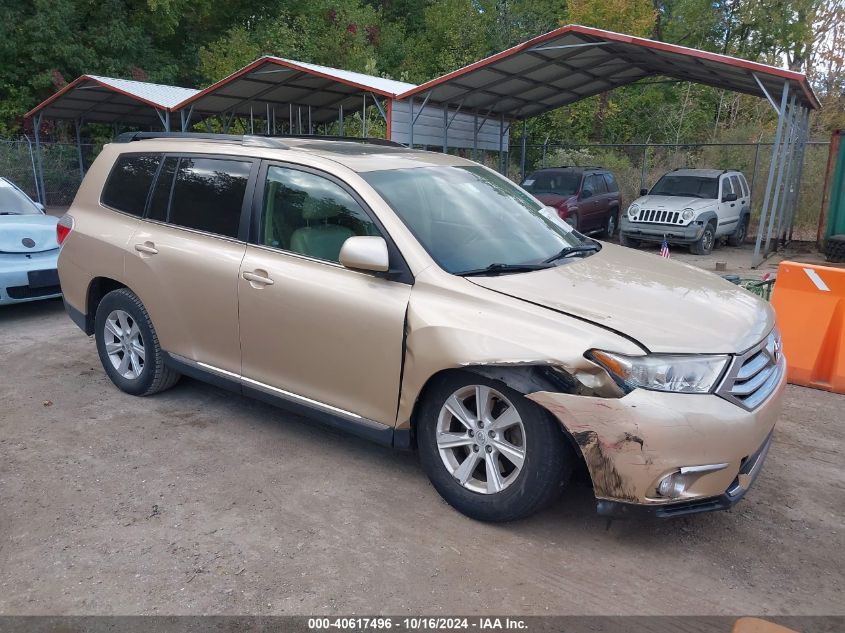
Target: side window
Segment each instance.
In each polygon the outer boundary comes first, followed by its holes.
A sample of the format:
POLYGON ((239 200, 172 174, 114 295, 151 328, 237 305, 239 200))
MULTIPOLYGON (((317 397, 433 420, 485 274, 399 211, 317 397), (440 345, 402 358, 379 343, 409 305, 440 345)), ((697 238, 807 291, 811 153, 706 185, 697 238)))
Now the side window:
POLYGON ((264 201, 260 233, 258 243, 318 259, 337 262, 341 248, 346 239, 353 236, 377 236, 382 234, 364 210, 347 191, 331 180, 308 172, 283 167, 271 166, 268 171, 264 189, 264 201))
POLYGON ((739 177, 733 174, 730 178, 733 189, 733 191, 737 194, 738 198, 744 197, 744 193, 740 183, 739 177))
POLYGON ((594 195, 602 195, 607 193, 607 188, 605 180, 601 174, 595 174, 591 176, 592 180, 592 187, 594 195))
POLYGON ((124 154, 117 159, 108 177, 101 199, 102 204, 117 210, 137 216, 143 214, 150 188, 161 160, 161 154, 124 154))
POLYGON ((750 194, 750 190, 747 182, 744 176, 740 176, 739 180, 742 187, 743 195, 743 197, 748 197, 750 194))
POLYGON ((167 220, 167 216, 176 168, 178 161, 178 157, 167 157, 164 162, 161 169, 152 193, 149 206, 146 217, 149 219, 158 220, 163 222, 167 220))
POLYGON ((723 200, 726 195, 734 192, 732 187, 731 182, 729 177, 726 176, 721 179, 722 186, 721 199, 723 200))
POLYGON ((605 173, 604 178, 606 182, 608 192, 612 192, 614 193, 619 191, 618 183, 616 181, 614 177, 611 173, 605 173))
POLYGON ((229 237, 237 237, 244 197, 252 163, 245 161, 212 158, 182 157, 179 162, 174 183, 168 220, 172 224, 229 237))

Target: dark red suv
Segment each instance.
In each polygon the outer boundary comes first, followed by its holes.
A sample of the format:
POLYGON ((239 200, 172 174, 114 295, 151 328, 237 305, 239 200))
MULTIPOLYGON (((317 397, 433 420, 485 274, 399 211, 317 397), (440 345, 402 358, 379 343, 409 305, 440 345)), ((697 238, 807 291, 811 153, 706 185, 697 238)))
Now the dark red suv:
POLYGON ((611 172, 599 167, 575 167, 565 166, 537 170, 524 180, 521 186, 545 204, 556 209, 560 217, 581 233, 600 233, 606 238, 612 237, 617 229, 621 202, 618 184, 611 172))

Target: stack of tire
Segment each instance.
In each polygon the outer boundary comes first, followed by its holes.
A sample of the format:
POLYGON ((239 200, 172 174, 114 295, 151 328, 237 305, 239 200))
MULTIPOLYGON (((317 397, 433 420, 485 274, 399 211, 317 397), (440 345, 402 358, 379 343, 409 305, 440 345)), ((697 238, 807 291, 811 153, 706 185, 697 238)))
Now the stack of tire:
POLYGON ((826 240, 824 251, 827 261, 835 263, 845 263, 845 234, 841 234, 832 236, 826 240))

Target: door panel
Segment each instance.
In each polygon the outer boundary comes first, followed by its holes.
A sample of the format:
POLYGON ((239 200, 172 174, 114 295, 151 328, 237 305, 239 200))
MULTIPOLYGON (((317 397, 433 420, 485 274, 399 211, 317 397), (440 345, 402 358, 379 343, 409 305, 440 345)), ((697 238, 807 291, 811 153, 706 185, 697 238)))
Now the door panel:
POLYGON ((250 244, 243 260, 239 282, 242 364, 244 377, 392 426, 395 421, 401 369, 405 312, 412 286, 345 269, 340 266, 250 244), (272 280, 272 285, 247 279, 250 273, 272 280))
POLYGON ((156 180, 146 214, 131 240, 126 261, 127 283, 139 296, 149 312, 163 350, 235 373, 240 373, 240 346, 238 328, 238 276, 247 244, 239 237, 241 220, 257 174, 257 162, 230 157, 220 158, 210 156, 167 156, 156 180))
POLYGON ((128 284, 138 295, 149 312, 163 349, 195 361, 204 362, 236 373, 240 373, 240 358, 237 291, 239 267, 246 248, 245 243, 212 236, 156 222, 142 221, 130 242, 126 260, 126 273, 128 284), (147 249, 156 250, 156 254, 148 253, 147 249))
POLYGON ((351 236, 386 236, 351 188, 323 172, 290 165, 268 165, 262 174, 256 206, 257 229, 254 243, 247 246, 239 278, 241 349, 245 385, 255 381, 392 427, 395 421, 402 363, 405 312, 411 289, 411 285, 342 267, 338 262, 340 247, 351 236))

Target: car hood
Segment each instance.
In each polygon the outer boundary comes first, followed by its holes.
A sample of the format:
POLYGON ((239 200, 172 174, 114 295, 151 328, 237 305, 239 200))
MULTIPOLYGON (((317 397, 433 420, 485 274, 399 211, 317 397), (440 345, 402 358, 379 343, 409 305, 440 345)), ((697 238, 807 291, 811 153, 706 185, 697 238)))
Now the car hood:
POLYGON ((651 195, 638 198, 633 203, 645 208, 665 208, 671 210, 682 210, 686 208, 691 208, 696 211, 704 210, 704 209, 715 205, 717 201, 714 199, 708 199, 693 197, 651 195))
POLYGON ((40 252, 59 248, 56 238, 56 226, 58 219, 54 217, 40 214, 30 214, 26 215, 0 215, 0 253, 23 253, 40 252))
POLYGON ((738 353, 746 350, 764 338, 774 325, 774 315, 769 305, 752 294, 713 274, 691 266, 606 243, 601 251, 589 257, 567 260, 559 266, 534 272, 466 279, 482 287, 590 321, 635 339, 650 352, 673 353, 738 353))

